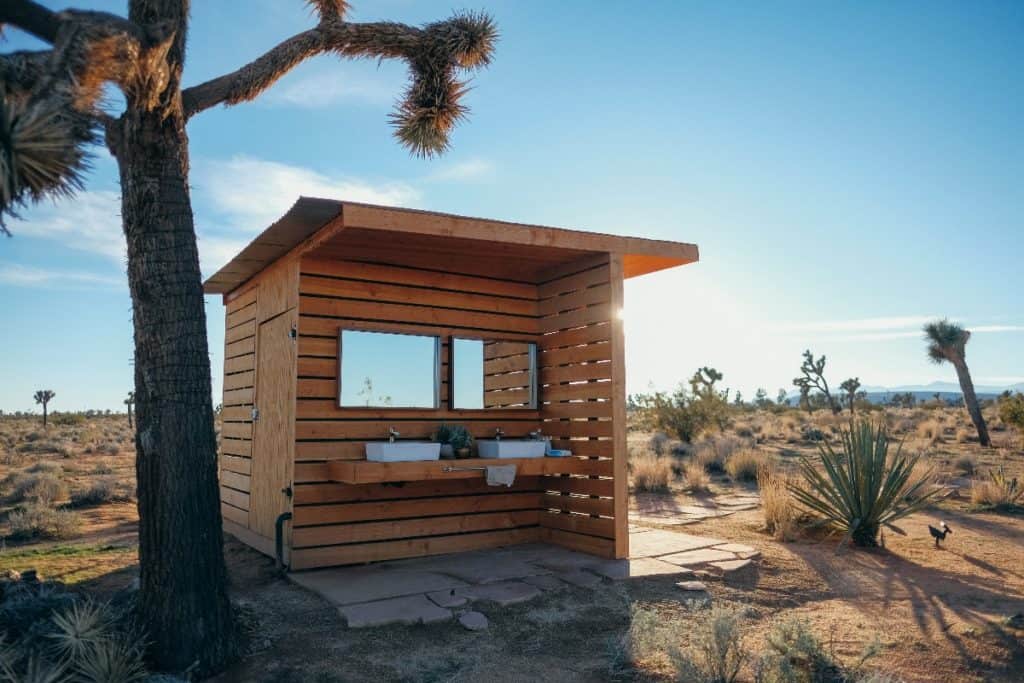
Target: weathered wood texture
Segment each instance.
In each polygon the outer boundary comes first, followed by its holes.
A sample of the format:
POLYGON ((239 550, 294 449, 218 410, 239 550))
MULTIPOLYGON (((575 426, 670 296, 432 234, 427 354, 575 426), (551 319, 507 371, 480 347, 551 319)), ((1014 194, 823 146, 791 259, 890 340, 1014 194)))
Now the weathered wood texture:
POLYGON ((536 285, 526 282, 455 274, 435 269, 306 257, 300 267, 294 483, 295 489, 291 567, 297 569, 463 550, 538 539, 543 502, 539 477, 520 477, 511 489, 487 487, 482 477, 388 484, 350 485, 329 481, 328 461, 364 459, 365 441, 387 439, 388 428, 394 425, 404 439, 427 439, 442 422, 461 422, 477 437, 488 438, 500 427, 510 437, 524 437, 540 425, 539 411, 520 408, 482 411, 452 410, 449 405, 450 336, 535 342, 541 329, 536 285), (399 331, 442 336, 441 410, 406 410, 338 407, 338 334, 341 329, 399 331))
POLYGON ((256 359, 257 287, 252 287, 236 296, 226 304, 224 375, 222 410, 222 423, 219 462, 220 478, 221 510, 223 518, 241 527, 248 528, 251 488, 252 454, 252 411, 254 407, 256 359))
POLYGON ((541 332, 539 345, 540 405, 543 432, 552 438, 553 447, 571 450, 575 456, 585 456, 596 472, 542 477, 546 512, 540 518, 543 540, 609 557, 625 557, 628 553, 625 524, 626 498, 624 394, 621 322, 618 313, 622 299, 622 258, 605 256, 595 258, 589 257, 553 270, 549 279, 538 286, 541 332))

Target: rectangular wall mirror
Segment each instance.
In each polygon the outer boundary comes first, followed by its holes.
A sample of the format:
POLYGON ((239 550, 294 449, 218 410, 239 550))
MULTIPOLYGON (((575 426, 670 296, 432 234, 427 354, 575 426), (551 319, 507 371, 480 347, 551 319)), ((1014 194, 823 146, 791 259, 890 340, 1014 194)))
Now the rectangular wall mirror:
POLYGON ((531 342, 477 339, 453 337, 451 344, 452 359, 451 402, 453 409, 537 409, 536 344, 531 342))
POLYGON ((430 408, 439 408, 440 338, 436 336, 350 330, 342 330, 339 335, 339 407, 430 408))

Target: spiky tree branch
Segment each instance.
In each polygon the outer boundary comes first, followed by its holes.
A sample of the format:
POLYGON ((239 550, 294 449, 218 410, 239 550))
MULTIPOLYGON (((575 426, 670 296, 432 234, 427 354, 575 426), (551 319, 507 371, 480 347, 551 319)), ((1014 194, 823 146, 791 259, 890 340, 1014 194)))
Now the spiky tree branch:
POLYGON ((497 36, 496 25, 487 14, 460 13, 447 20, 428 24, 418 28, 392 22, 352 23, 341 20, 346 3, 323 0, 315 3, 322 17, 318 26, 291 37, 238 70, 182 90, 183 105, 186 118, 219 104, 231 105, 253 100, 298 64, 313 56, 330 53, 351 58, 397 58, 405 60, 410 68, 411 81, 391 117, 397 138, 416 155, 427 156, 442 152, 447 148, 450 131, 468 112, 461 99, 467 90, 466 84, 456 77, 457 69, 472 70, 489 64, 497 36))

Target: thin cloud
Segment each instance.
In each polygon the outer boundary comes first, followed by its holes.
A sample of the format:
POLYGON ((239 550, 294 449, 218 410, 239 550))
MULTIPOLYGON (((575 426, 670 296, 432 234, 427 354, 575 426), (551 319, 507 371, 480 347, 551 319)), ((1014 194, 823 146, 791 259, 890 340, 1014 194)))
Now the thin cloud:
POLYGON ((383 79, 371 79, 342 71, 334 70, 327 72, 299 74, 286 76, 269 91, 264 101, 271 106, 281 106, 305 109, 322 109, 341 103, 361 102, 374 105, 385 106, 390 105, 401 88, 401 84, 395 84, 383 79))
POLYGON ((22 287, 51 288, 64 288, 68 287, 79 288, 90 285, 104 287, 125 287, 127 283, 126 279, 87 271, 51 269, 26 266, 20 264, 6 263, 0 263, 0 283, 22 287))
POLYGON ((120 198, 118 193, 110 191, 87 191, 78 193, 73 197, 53 202, 43 202, 25 211, 26 219, 15 224, 12 231, 19 237, 32 237, 59 241, 62 245, 73 249, 102 255, 118 263, 123 263, 125 258, 125 241, 122 230, 120 198))
POLYGON ((936 318, 932 316, 917 316, 908 316, 880 317, 844 320, 822 321, 785 324, 775 329, 787 332, 833 332, 898 330, 908 328, 919 328, 929 321, 936 318))
POLYGON ((427 181, 440 182, 457 182, 476 181, 488 178, 494 174, 495 167, 493 163, 484 159, 472 159, 442 166, 425 177, 427 181))

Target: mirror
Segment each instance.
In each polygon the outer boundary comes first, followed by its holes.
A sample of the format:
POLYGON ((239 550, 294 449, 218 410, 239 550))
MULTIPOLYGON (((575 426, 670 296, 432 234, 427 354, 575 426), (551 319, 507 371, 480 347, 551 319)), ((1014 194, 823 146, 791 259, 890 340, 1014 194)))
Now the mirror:
POLYGON ((339 407, 438 408, 440 337, 432 336, 350 330, 341 330, 339 341, 339 407))
POLYGON ((512 409, 516 408, 535 409, 537 404, 536 376, 536 344, 531 342, 462 338, 454 337, 451 344, 452 356, 452 409, 512 409))

